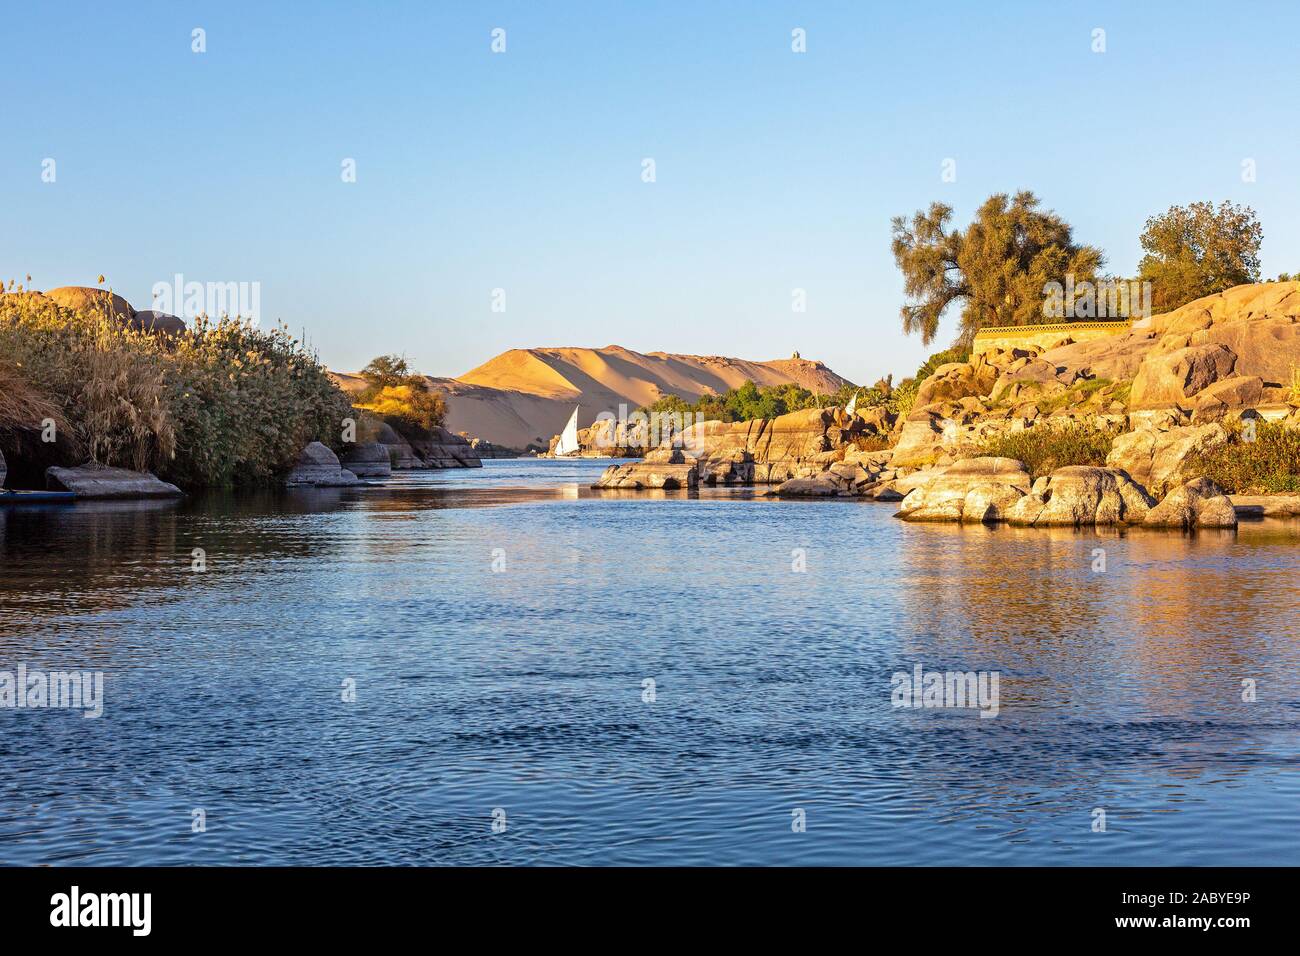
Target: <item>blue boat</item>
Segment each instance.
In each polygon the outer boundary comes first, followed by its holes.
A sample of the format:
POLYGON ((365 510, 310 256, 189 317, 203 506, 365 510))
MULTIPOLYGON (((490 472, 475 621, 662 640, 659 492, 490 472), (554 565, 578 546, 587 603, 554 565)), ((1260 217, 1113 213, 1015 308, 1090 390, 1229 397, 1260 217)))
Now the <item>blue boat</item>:
POLYGON ((0 490, 0 505, 43 504, 52 504, 56 503, 67 504, 73 503, 77 497, 75 493, 63 491, 21 490, 0 490))

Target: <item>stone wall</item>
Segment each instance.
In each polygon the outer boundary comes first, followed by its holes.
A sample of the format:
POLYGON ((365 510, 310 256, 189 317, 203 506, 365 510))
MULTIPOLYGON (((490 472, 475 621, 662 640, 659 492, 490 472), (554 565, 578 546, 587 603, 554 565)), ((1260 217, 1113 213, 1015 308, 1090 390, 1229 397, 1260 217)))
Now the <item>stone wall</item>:
POLYGON ((976 356, 995 348, 1007 349, 1022 348, 1031 345, 1049 349, 1070 343, 1090 341, 1129 331, 1132 325, 1130 319, 1117 321, 1058 323, 1047 325, 984 328, 977 333, 972 344, 972 355, 976 356))

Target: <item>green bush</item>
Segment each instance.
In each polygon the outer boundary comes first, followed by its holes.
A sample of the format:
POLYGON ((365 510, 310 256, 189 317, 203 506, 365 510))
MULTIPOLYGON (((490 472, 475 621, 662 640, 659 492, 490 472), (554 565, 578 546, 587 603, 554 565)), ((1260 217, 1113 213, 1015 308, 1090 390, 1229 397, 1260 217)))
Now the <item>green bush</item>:
POLYGON ((290 467, 307 442, 318 440, 338 448, 345 417, 355 417, 349 399, 336 387, 316 358, 303 350, 283 326, 264 332, 236 318, 211 322, 199 318, 193 331, 174 338, 168 360, 172 394, 170 406, 178 437, 176 458, 161 465, 161 472, 179 484, 197 486, 264 483, 290 467))
POLYGON ((762 418, 771 419, 794 411, 847 405, 855 393, 861 391, 858 407, 864 408, 884 401, 878 389, 859 389, 855 386, 845 384, 833 394, 819 394, 792 383, 773 386, 759 386, 750 380, 721 395, 705 395, 694 402, 689 402, 677 395, 670 393, 662 396, 653 403, 639 409, 646 413, 676 413, 687 414, 702 413, 705 420, 744 421, 762 418))
POLYGON ((405 358, 392 354, 376 357, 359 374, 368 384, 354 399, 357 407, 373 413, 408 439, 424 439, 429 437, 433 428, 444 425, 447 407, 442 393, 431 388, 424 377, 411 372, 405 358))
POLYGON ((1185 460, 1182 473, 1191 477, 1206 477, 1212 479, 1230 493, 1245 494, 1268 494, 1300 492, 1300 430, 1280 423, 1255 422, 1254 441, 1246 441, 1247 433, 1239 424, 1233 428, 1230 442, 1225 446, 1209 451, 1195 452, 1185 460))
POLYGON ((1076 423, 1054 425, 1040 424, 985 440, 980 446, 980 455, 1011 458, 1023 461, 1034 478, 1048 475, 1057 468, 1074 465, 1104 466, 1112 445, 1113 435, 1090 424, 1076 423))

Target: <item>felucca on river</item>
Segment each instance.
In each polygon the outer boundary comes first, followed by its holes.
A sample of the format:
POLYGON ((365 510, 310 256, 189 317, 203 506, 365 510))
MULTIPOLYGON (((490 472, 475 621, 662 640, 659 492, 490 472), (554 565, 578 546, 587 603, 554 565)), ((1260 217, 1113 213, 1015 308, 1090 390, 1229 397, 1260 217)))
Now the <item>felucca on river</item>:
POLYGON ((575 406, 572 414, 562 433, 553 453, 555 457, 565 456, 577 453, 579 449, 577 422, 579 406, 575 406))

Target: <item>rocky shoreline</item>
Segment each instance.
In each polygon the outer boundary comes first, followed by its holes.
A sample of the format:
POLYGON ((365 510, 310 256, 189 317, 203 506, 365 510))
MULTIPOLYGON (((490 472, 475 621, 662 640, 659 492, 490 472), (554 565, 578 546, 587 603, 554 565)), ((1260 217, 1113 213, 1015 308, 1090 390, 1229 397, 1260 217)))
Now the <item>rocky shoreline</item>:
POLYGON ((1123 334, 1041 348, 991 348, 961 362, 941 366, 918 386, 914 406, 897 419, 880 406, 852 416, 839 407, 801 411, 770 420, 700 423, 638 462, 609 466, 594 489, 687 489, 713 485, 772 485, 770 494, 794 498, 848 498, 901 501, 898 517, 912 521, 1001 522, 1024 526, 1136 525, 1179 528, 1230 528, 1242 517, 1300 516, 1300 494, 1229 496, 1219 484, 1191 471, 1198 456, 1230 448, 1236 437, 1268 422, 1300 430, 1300 399, 1296 387, 1300 357, 1300 282, 1243 285, 1138 323, 1123 334), (1105 463, 1064 465, 1034 478, 1023 461, 983 452, 991 440, 1026 432, 1050 438, 1050 430, 1084 427, 1107 438, 1105 463))

